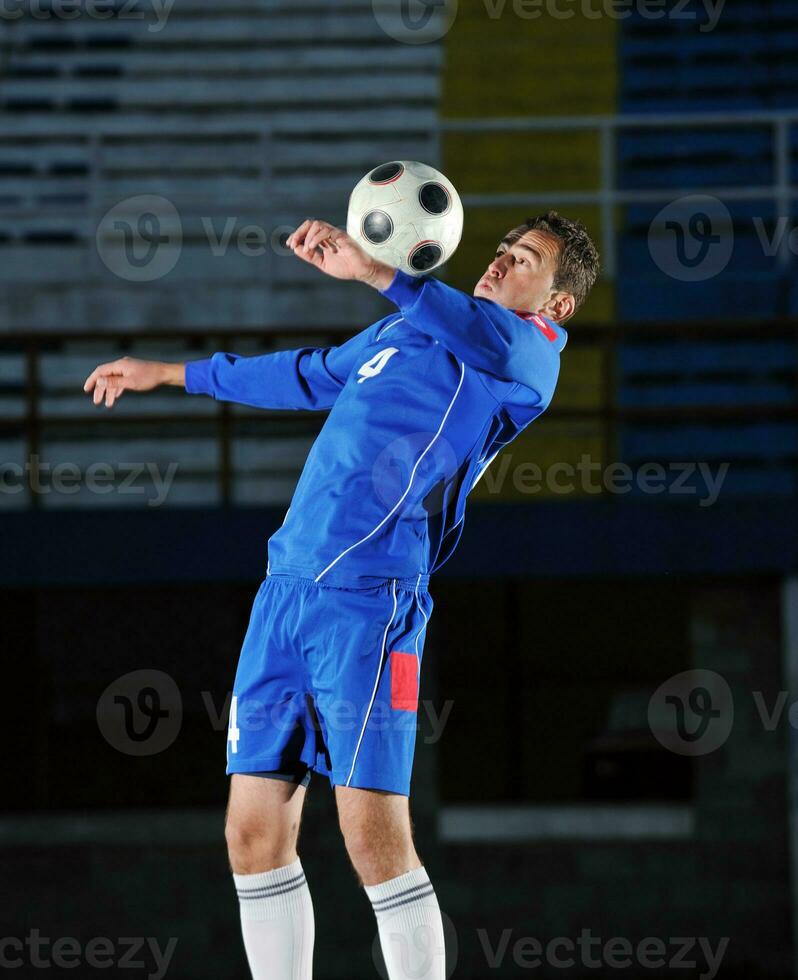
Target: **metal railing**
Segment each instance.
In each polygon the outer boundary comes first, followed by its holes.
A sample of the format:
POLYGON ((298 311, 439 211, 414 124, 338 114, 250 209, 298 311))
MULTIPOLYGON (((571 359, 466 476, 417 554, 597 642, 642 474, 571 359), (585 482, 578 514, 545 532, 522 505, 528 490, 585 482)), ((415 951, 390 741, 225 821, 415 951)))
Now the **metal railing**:
MULTIPOLYGON (((793 179, 793 153, 790 139, 798 119, 798 111, 756 111, 748 112, 644 115, 486 118, 464 119, 420 120, 421 130, 412 133, 413 148, 427 153, 431 162, 439 164, 446 134, 594 133, 599 145, 599 186, 586 190, 563 189, 462 195, 466 208, 537 205, 558 206, 571 204, 597 206, 601 216, 601 233, 606 277, 612 281, 617 275, 618 206, 664 202, 690 194, 708 194, 725 201, 773 201, 778 215, 787 217, 798 194, 798 186, 793 179), (770 131, 773 180, 754 186, 715 185, 628 189, 620 188, 617 155, 620 134, 674 130, 687 132, 721 128, 740 130, 741 136, 759 128, 770 131)), ((249 163, 258 172, 251 178, 251 193, 240 199, 225 198, 224 203, 203 199, 182 199, 178 205, 184 215, 268 214, 270 209, 283 212, 302 203, 288 194, 281 197, 280 182, 274 178, 283 153, 292 153, 289 143, 281 150, 281 138, 295 136, 298 130, 290 121, 254 126, 250 120, 214 119, 202 131, 209 142, 231 134, 257 148, 249 163)), ((175 139, 196 139, 196 127, 189 121, 170 120, 166 129, 158 122, 127 121, 124 117, 86 122, 83 131, 69 134, 83 141, 89 170, 84 179, 90 195, 89 206, 58 204, 59 223, 70 217, 95 230, 112 197, 104 159, 104 149, 112 140, 137 134, 149 141, 157 130, 175 139)), ((413 115, 399 110, 383 113, 373 110, 369 130, 387 137, 399 123, 410 125, 413 115)), ((329 114, 320 114, 315 128, 312 114, 305 119, 312 132, 355 136, 350 123, 329 114)), ((44 217, 55 212, 40 207, 6 205, 0 209, 0 221, 44 217)), ((788 236, 782 236, 777 258, 783 268, 790 260, 788 236)), ((13 144, 18 138, 11 132, 0 135, 0 146, 13 144)), ((337 191, 331 184, 326 194, 341 192, 343 202, 348 184, 343 178, 337 191)), ((52 137, 64 136, 63 126, 55 126, 52 137)))
MULTIPOLYGON (((606 276, 617 276, 618 206, 666 202, 685 194, 708 193, 727 201, 773 201, 779 215, 788 217, 797 195, 792 144, 798 112, 757 112, 532 118, 447 119, 415 137, 437 161, 447 133, 495 134, 500 133, 595 133, 600 147, 599 183, 594 189, 462 195, 467 209, 504 206, 588 204, 599 209, 606 276), (632 190, 619 188, 618 141, 624 133, 678 130, 691 131, 717 128, 769 131, 773 180, 756 186, 690 186, 632 190)), ((796 321, 767 324, 737 323, 628 324, 609 327, 576 326, 570 333, 570 348, 588 345, 601 347, 604 373, 599 404, 589 410, 571 409, 556 400, 546 419, 600 421, 608 450, 615 446, 617 426, 641 420, 652 424, 701 420, 795 419, 796 404, 722 404, 653 408, 620 408, 617 402, 616 366, 618 345, 630 338, 701 336, 719 339, 785 336, 796 339, 796 321)), ((41 358, 45 352, 57 350, 72 342, 104 339, 110 360, 114 346, 121 354, 132 341, 180 341, 209 349, 222 340, 226 349, 235 339, 264 341, 264 330, 216 328, 150 331, 122 328, 107 331, 57 331, 0 333, 0 350, 24 355, 24 411, 16 418, 0 418, 0 433, 22 435, 28 459, 38 455, 44 429, 88 434, 101 420, 65 413, 50 416, 42 410, 41 358)), ((207 206, 197 199, 182 204, 201 213, 247 213, 250 208, 264 212, 275 189, 272 169, 281 158, 272 152, 281 135, 299 132, 292 124, 269 126, 219 118, 205 132, 210 140, 234 133, 241 139, 249 138, 261 151, 254 156, 256 197, 207 206)), ((58 208, 59 217, 81 219, 85 231, 106 205, 108 190, 102 152, 106 142, 130 133, 123 118, 89 121, 82 135, 92 161, 89 176, 91 207, 58 208)), ((212 413, 218 449, 219 499, 226 504, 232 501, 235 472, 232 448, 237 425, 263 419, 265 413, 242 411, 219 402, 212 413)), ((170 412, 158 416, 125 414, 124 418, 102 417, 102 424, 138 426, 180 424, 188 436, 210 418, 170 412)), ((346 336, 341 330, 324 331, 316 327, 307 329, 319 343, 336 343, 346 336)), ((43 210, 0 208, 0 218, 45 216, 43 210)), ((778 260, 783 268, 790 261, 789 236, 783 235, 778 260)), ((170 135, 190 137, 195 127, 187 122, 183 129, 170 120, 170 135)), ((345 132, 333 118, 325 117, 326 132, 345 132)), ((319 417, 308 417, 305 430, 309 436, 319 427, 319 417)), ((301 343, 302 329, 291 326, 292 346, 301 343)), ((257 274, 267 280, 275 263, 269 262, 257 274)), ((152 131, 139 120, 137 132, 151 139, 152 131)), ((0 145, 14 145, 14 135, 0 135, 0 145)), ((386 135, 388 118, 381 118, 378 129, 386 135)), ((283 150, 291 155, 290 139, 283 150)))
MULTIPOLYGON (((39 459, 44 435, 90 441, 103 431, 122 446, 133 431, 155 444, 167 436, 167 429, 186 441, 210 432, 216 447, 215 481, 218 501, 224 505, 234 502, 234 486, 238 476, 233 453, 234 440, 246 426, 260 440, 281 440, 281 423, 286 422, 285 435, 311 439, 323 423, 324 412, 303 413, 254 410, 207 399, 202 413, 176 410, 148 414, 145 402, 138 403, 145 411, 123 414, 96 409, 97 414, 46 412, 41 404, 48 391, 41 381, 41 358, 54 356, 70 344, 69 356, 74 359, 74 342, 100 340, 94 331, 11 335, 0 336, 0 367, 5 356, 24 357, 24 375, 14 387, 24 386, 24 410, 15 417, 0 417, 0 438, 22 438, 25 459, 39 459)), ((619 459, 618 433, 625 426, 723 425, 762 422, 798 421, 798 365, 785 365, 783 373, 792 380, 793 400, 685 405, 625 406, 619 402, 619 351, 629 343, 656 344, 664 341, 692 345, 702 340, 730 344, 747 340, 787 341, 798 353, 798 320, 769 323, 753 322, 646 323, 605 326, 580 325, 570 330, 568 353, 588 349, 600 353, 600 374, 592 378, 590 404, 582 408, 585 399, 577 397, 571 405, 561 393, 544 416, 545 422, 592 424, 600 430, 603 451, 608 459, 619 459)), ((234 341, 255 342, 266 352, 262 331, 240 330, 231 335, 220 330, 125 332, 102 337, 105 361, 126 353, 131 342, 183 342, 186 354, 165 359, 176 360, 208 356, 206 352, 237 347, 234 341)), ((340 344, 349 334, 308 328, 298 342, 280 343, 279 347, 304 346, 309 337, 316 346, 340 344)), ((762 369, 756 363, 750 366, 750 382, 761 380, 762 369)), ((34 493, 28 503, 35 508, 41 504, 34 493)), ((287 469, 281 475, 298 476, 298 470, 287 469)), ((144 396, 130 395, 127 405, 144 396)), ((87 374, 95 364, 87 358, 87 374)))
MULTIPOLYGON (((524 206, 531 203, 543 206, 578 204, 598 206, 601 216, 601 237, 605 276, 612 281, 617 277, 617 206, 623 205, 663 203, 689 194, 707 194, 725 201, 771 201, 775 203, 777 216, 790 216, 792 203, 798 196, 798 187, 792 177, 791 129, 798 121, 798 111, 757 111, 729 113, 679 113, 640 115, 551 117, 517 117, 486 119, 448 119, 441 122, 442 133, 494 134, 499 133, 558 133, 573 132, 596 133, 600 148, 599 187, 589 191, 558 190, 541 193, 531 190, 521 193, 464 194, 464 207, 524 206), (623 189, 618 186, 617 147, 619 134, 636 131, 697 130, 719 128, 770 129, 774 181, 758 186, 690 186, 639 190, 623 189)), ((783 236, 778 255, 779 264, 784 268, 790 263, 788 236, 783 236)))

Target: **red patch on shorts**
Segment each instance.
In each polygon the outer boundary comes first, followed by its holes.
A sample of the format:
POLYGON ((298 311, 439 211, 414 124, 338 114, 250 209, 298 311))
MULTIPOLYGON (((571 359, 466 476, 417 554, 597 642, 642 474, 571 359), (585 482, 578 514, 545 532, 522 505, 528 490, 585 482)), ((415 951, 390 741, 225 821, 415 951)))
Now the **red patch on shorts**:
POLYGON ((418 662, 415 654, 396 651, 392 651, 390 655, 391 685, 391 707, 395 709, 416 712, 418 705, 418 662))

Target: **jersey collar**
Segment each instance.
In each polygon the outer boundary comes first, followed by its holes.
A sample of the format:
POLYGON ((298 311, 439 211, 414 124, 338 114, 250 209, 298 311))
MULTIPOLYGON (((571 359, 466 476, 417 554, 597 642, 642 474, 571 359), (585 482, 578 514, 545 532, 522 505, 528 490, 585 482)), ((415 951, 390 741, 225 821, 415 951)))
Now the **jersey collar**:
POLYGON ((555 322, 541 315, 522 310, 514 310, 513 312, 523 319, 534 324, 549 341, 557 344, 558 351, 562 351, 566 345, 568 337, 567 331, 561 326, 555 322))

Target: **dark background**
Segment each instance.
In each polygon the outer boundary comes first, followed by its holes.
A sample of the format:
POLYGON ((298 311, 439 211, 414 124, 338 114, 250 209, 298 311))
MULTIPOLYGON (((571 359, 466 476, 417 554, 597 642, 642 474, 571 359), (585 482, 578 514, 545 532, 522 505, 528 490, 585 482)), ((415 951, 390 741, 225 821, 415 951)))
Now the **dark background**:
MULTIPOLYGON (((3 671, 0 937, 134 937, 178 940, 168 975, 188 980, 247 976, 223 840, 226 701, 253 599, 266 568, 266 540, 280 523, 321 416, 250 411, 172 390, 124 398, 111 412, 91 406, 80 385, 96 364, 126 354, 178 361, 225 350, 247 353, 339 341, 389 310, 372 292, 316 276, 278 248, 279 233, 312 213, 343 223, 349 189, 376 163, 415 158, 440 167, 458 186, 467 212, 462 245, 442 275, 469 292, 504 231, 551 205, 585 220, 604 253, 604 276, 570 330, 553 407, 511 445, 507 480, 499 458, 473 494, 459 551, 433 580, 412 798, 417 842, 455 937, 455 977, 618 976, 621 966, 526 966, 512 945, 522 938, 660 939, 670 950, 661 968, 635 964, 624 975, 711 976, 697 944, 676 964, 674 936, 726 947, 718 976, 749 980, 794 976, 792 704, 798 631, 796 480, 798 432, 795 258, 788 239, 772 254, 765 241, 795 226, 798 153, 798 16, 789 2, 727 3, 714 19, 703 6, 666 3, 658 19, 644 3, 504 5, 462 0, 447 32, 438 13, 425 34, 403 28, 396 3, 176 1, 162 27, 146 3, 5 8, 0 17, 0 421, 3 671), (713 672, 728 684, 735 711, 728 735, 714 750, 681 755, 658 742, 651 698, 663 682, 690 670, 713 672), (665 493, 524 489, 518 467, 576 465, 584 454, 599 464, 729 466, 717 500, 707 505, 700 474, 665 493), (165 702, 179 728, 155 753, 136 758, 113 743, 123 718, 101 713, 107 688, 132 671, 163 671, 179 694, 165 702), (132 271, 108 213, 135 224, 140 213, 156 211, 169 242, 149 269, 132 271), (52 467, 112 467, 110 491, 52 485, 52 467), (125 492, 124 466, 178 467, 167 496, 157 507, 145 473, 125 492), (234 243, 217 255, 207 239, 225 228, 258 227, 267 244, 254 254, 234 243), (511 939, 501 966, 487 957, 508 929, 511 939), (757 705, 773 708, 782 697, 784 712, 769 725, 757 705)), ((325 980, 375 976, 373 916, 345 856, 328 785, 316 778, 309 791, 300 850, 317 911, 316 976, 325 980)), ((117 957, 113 969, 73 968, 72 976, 148 975, 149 966, 122 970, 117 957)), ((29 954, 15 976, 40 975, 29 954)))

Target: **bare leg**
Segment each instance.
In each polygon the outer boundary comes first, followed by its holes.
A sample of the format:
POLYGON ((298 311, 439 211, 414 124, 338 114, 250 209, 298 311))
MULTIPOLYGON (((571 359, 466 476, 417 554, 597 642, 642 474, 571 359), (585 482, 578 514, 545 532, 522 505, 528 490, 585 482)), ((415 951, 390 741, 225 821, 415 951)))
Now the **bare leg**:
POLYGON ((297 843, 302 811, 306 793, 305 788, 297 784, 277 779, 234 774, 231 781, 225 828, 231 870, 241 875, 267 871, 290 864, 297 859, 297 843))
POLYGON ((434 889, 415 849, 408 797, 379 791, 336 786, 336 795, 340 824, 349 856, 375 912, 383 955, 390 980, 445 980, 445 955, 442 919, 434 889))
POLYGON ((397 794, 339 786, 335 786, 335 791, 341 829, 349 856, 362 885, 373 885, 420 867, 421 863, 414 846, 408 798, 397 794))
POLYGON ((311 980, 315 928, 312 901, 296 848, 306 789, 298 784, 277 779, 235 774, 232 778, 225 829, 230 863, 240 903, 242 932, 253 980, 311 980))

